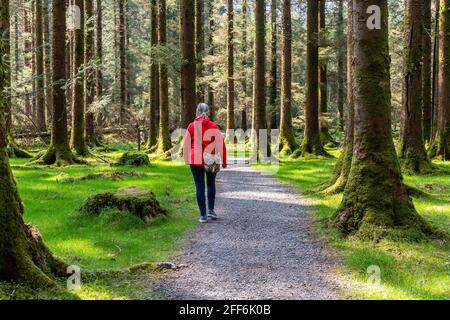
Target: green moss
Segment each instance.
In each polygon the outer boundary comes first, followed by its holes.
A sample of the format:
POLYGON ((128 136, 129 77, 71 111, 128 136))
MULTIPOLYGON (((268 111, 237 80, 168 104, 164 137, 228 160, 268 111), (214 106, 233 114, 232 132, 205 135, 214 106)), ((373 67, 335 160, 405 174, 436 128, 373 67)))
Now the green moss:
POLYGON ((120 165, 122 166, 126 165, 137 166, 146 166, 150 165, 150 161, 148 155, 142 152, 137 152, 129 151, 131 152, 126 152, 121 156, 116 164, 116 165, 120 165))
POLYGON ((103 210, 114 208, 121 211, 127 211, 137 216, 143 220, 148 221, 155 217, 163 215, 167 215, 167 211, 161 207, 154 193, 145 189, 133 187, 123 188, 113 192, 106 192, 90 197, 80 209, 79 212, 91 215, 97 215, 101 214, 103 210))

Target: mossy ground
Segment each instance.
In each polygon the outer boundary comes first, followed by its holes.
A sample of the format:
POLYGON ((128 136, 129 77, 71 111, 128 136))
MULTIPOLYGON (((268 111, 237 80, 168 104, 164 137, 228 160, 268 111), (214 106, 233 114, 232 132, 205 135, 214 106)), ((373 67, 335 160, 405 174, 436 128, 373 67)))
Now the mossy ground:
MULTIPOLYGON (((25 221, 38 227, 46 243, 53 252, 67 263, 80 266, 83 274, 83 270, 95 270, 84 282, 81 290, 72 292, 43 290, 38 293, 18 286, 0 282, 0 299, 28 299, 32 298, 55 299, 134 299, 155 296, 150 290, 151 282, 160 275, 158 271, 143 271, 138 275, 122 271, 132 266, 143 263, 152 263, 169 260, 181 250, 184 235, 197 225, 197 212, 191 174, 187 166, 165 162, 153 162, 151 166, 138 167, 130 166, 120 166, 120 172, 127 172, 131 175, 121 175, 120 179, 112 179, 108 176, 95 179, 77 179, 77 178, 98 173, 115 172, 117 168, 99 162, 96 157, 85 159, 90 162, 90 166, 78 165, 66 167, 34 167, 27 165, 28 159, 11 159, 11 163, 25 207, 25 221), (169 216, 155 219, 147 223, 129 214, 117 215, 107 211, 100 217, 88 217, 77 214, 77 210, 89 196, 102 192, 132 186, 153 190, 159 200, 169 211, 169 216)), ((115 162, 124 151, 135 151, 128 146, 115 145, 110 148, 119 151, 99 155, 111 162, 115 162)), ((65 281, 61 279, 63 288, 65 281)))
MULTIPOLYGON (((353 237, 343 238, 336 229, 329 224, 329 220, 335 213, 341 202, 342 194, 325 194, 318 192, 318 188, 330 179, 337 159, 313 159, 297 161, 284 161, 279 169, 277 176, 282 180, 294 186, 298 192, 306 196, 311 204, 315 229, 319 237, 339 249, 344 259, 344 263, 340 272, 346 277, 350 277, 356 284, 349 293, 349 297, 365 299, 450 299, 450 281, 449 272, 450 244, 439 240, 415 243, 403 241, 383 240, 377 243, 362 241, 353 237), (378 266, 381 271, 381 282, 380 286, 368 284, 369 275, 367 269, 371 266, 378 266)), ((427 194, 413 199, 417 211, 432 225, 444 232, 450 231, 450 162, 434 162, 438 169, 425 176, 405 176, 405 183, 427 194)), ((327 150, 335 156, 339 156, 339 152, 335 150, 327 150)))

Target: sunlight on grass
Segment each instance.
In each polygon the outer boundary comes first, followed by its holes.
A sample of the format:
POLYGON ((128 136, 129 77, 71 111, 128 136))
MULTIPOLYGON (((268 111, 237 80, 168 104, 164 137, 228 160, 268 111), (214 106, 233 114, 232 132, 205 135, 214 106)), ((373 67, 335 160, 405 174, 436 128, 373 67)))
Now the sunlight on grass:
MULTIPOLYGON (((295 187, 298 192, 306 196, 313 208, 312 213, 315 221, 316 231, 318 235, 340 250, 344 259, 344 264, 339 272, 352 280, 352 290, 348 293, 349 297, 365 299, 450 299, 450 244, 438 242, 420 243, 398 243, 386 241, 377 244, 359 241, 351 238, 343 239, 334 228, 330 227, 328 222, 340 203, 343 195, 325 195, 317 193, 317 188, 331 177, 332 171, 337 159, 325 160, 283 161, 276 176, 280 179, 295 187), (371 266, 378 266, 381 270, 381 283, 378 287, 368 284, 367 268, 371 266)), ((427 193, 428 196, 414 199, 414 203, 418 211, 431 223, 440 229, 448 232, 450 228, 450 163, 436 162, 439 168, 433 174, 424 176, 405 176, 405 182, 427 193)), ((256 166, 264 171, 268 167, 256 166)), ((333 155, 337 157, 339 152, 332 151, 333 155)))

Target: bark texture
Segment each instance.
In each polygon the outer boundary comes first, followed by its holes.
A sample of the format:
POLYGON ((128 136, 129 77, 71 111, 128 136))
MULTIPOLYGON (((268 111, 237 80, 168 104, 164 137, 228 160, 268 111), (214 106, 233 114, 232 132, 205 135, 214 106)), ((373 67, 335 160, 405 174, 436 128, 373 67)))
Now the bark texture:
POLYGON ((184 61, 181 71, 181 88, 182 110, 182 125, 185 129, 195 119, 196 103, 196 73, 195 50, 195 36, 194 32, 195 10, 195 0, 180 0, 181 8, 181 36, 182 56, 184 61))
POLYGON ((234 68, 234 11, 233 0, 227 0, 227 21, 228 25, 227 36, 227 53, 228 57, 227 64, 227 128, 226 141, 230 143, 233 136, 234 138, 235 120, 235 115, 234 106, 235 95, 234 68))
POLYGON ((431 229, 416 211, 404 185, 397 156, 395 150, 391 130, 391 108, 389 43, 388 38, 388 7, 387 0, 373 0, 370 4, 378 5, 381 9, 381 16, 382 25, 381 29, 370 30, 367 26, 367 20, 370 16, 367 12, 368 2, 364 0, 354 0, 354 36, 355 80, 354 84, 355 102, 355 138, 353 159, 350 174, 341 205, 336 214, 335 221, 338 228, 345 234, 355 235, 360 238, 377 241, 384 238, 420 240, 433 233, 431 229))
POLYGON ((281 98, 280 130, 279 142, 280 146, 280 156, 281 158, 289 156, 293 153, 297 146, 296 144, 292 127, 292 45, 292 33, 291 10, 291 0, 282 0, 281 5, 282 18, 281 27, 281 98))
POLYGON ((305 109, 305 127, 304 138, 300 148, 301 156, 316 155, 327 155, 327 153, 324 149, 321 142, 319 126, 319 81, 318 74, 319 62, 318 39, 318 33, 319 21, 318 17, 319 9, 317 0, 307 0, 307 27, 308 31, 307 40, 307 95, 305 109))
POLYGON ((423 93, 422 90, 422 72, 424 21, 424 4, 423 0, 407 0, 407 11, 405 17, 404 54, 404 80, 403 117, 402 143, 400 157, 402 166, 405 171, 412 174, 419 173, 427 173, 431 171, 431 165, 426 152, 423 141, 422 116, 423 93))
MULTIPOLYGON (((147 145, 147 149, 152 151, 157 143, 159 123, 157 116, 159 113, 159 70, 157 63, 152 62, 151 68, 150 83, 150 116, 148 138, 147 145)), ((151 48, 152 52, 153 52, 158 43, 158 22, 157 24, 158 16, 158 5, 157 0, 151 0, 151 27, 151 48)))

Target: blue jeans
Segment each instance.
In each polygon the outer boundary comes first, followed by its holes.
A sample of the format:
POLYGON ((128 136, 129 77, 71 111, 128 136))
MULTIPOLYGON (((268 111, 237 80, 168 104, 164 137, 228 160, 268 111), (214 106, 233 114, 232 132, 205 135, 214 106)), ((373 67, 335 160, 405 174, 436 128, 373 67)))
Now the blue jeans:
POLYGON ((205 174, 206 176, 207 193, 208 201, 208 208, 210 211, 214 211, 215 200, 216 192, 215 179, 216 181, 216 173, 206 173, 203 166, 198 166, 190 165, 191 170, 194 180, 196 188, 196 193, 197 201, 200 211, 201 216, 206 217, 206 210, 205 187, 205 174))

